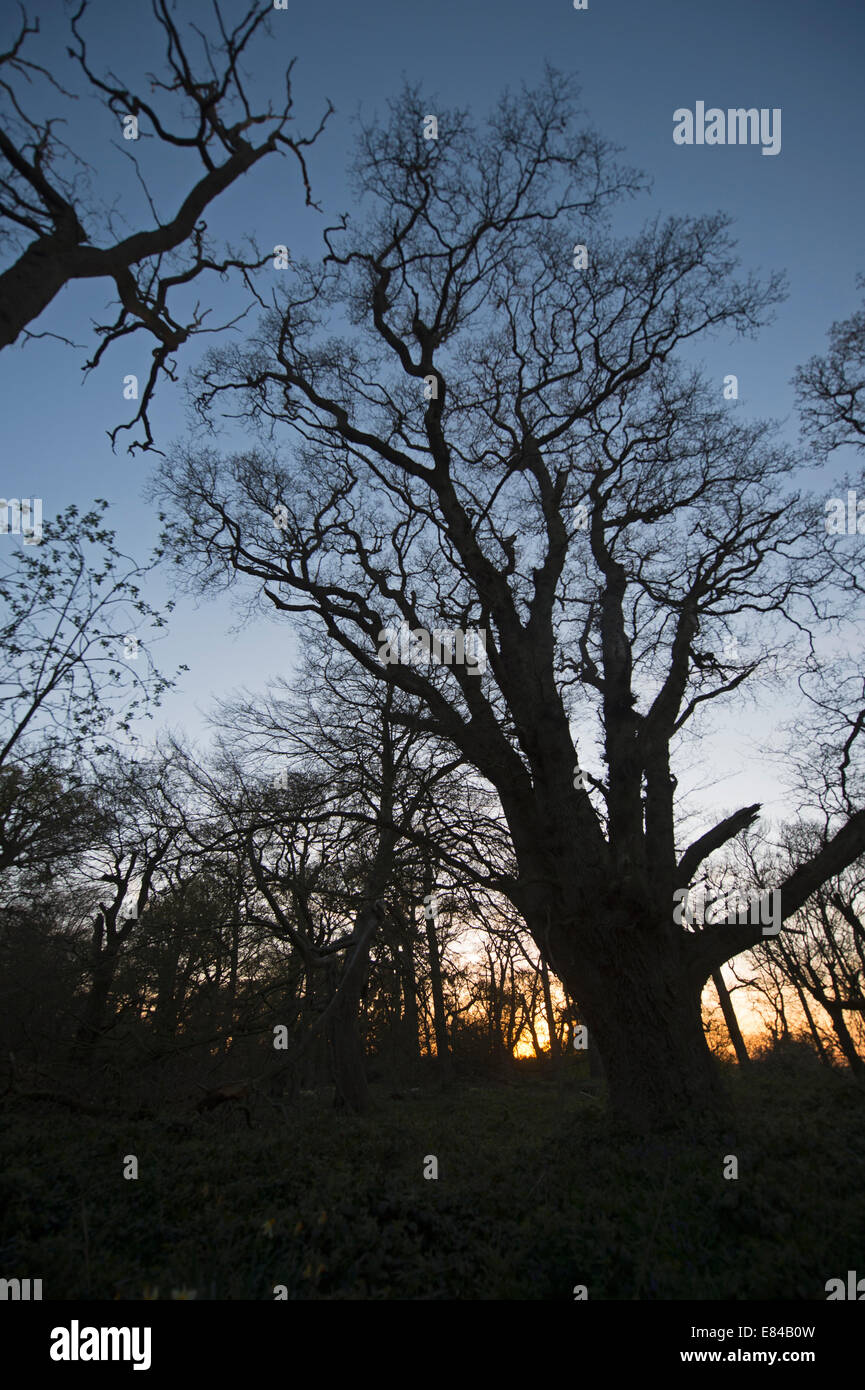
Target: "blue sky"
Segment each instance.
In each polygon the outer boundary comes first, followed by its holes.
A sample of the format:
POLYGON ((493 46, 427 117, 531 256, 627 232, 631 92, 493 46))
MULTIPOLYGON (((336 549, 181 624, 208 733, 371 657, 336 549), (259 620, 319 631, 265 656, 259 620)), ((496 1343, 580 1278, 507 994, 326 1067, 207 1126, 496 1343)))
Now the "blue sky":
MULTIPOLYGON (((279 100, 284 63, 296 56, 294 88, 298 129, 310 130, 329 96, 337 112, 308 157, 312 186, 325 215, 303 208, 301 184, 292 160, 265 160, 211 209, 207 218, 213 237, 236 243, 252 233, 264 249, 283 241, 296 253, 316 253, 322 226, 352 202, 344 180, 356 111, 380 110, 406 79, 421 82, 431 104, 469 106, 480 120, 503 87, 538 80, 546 61, 578 75, 589 120, 654 180, 652 195, 627 208, 618 225, 625 231, 650 214, 729 211, 745 268, 787 271, 790 296, 758 341, 704 340, 697 352, 712 375, 737 374, 741 410, 781 420, 790 439, 797 433, 790 378, 796 365, 823 348, 829 322, 850 313, 857 301, 855 275, 864 269, 862 46, 865 10, 856 0, 836 0, 823 8, 796 0, 735 0, 723 6, 684 0, 591 0, 587 11, 575 11, 570 0, 539 0, 531 5, 489 0, 439 0, 410 5, 398 0, 316 5, 289 0, 289 8, 271 15, 272 38, 256 42, 247 64, 254 96, 279 100), (782 152, 763 157, 758 147, 679 147, 672 142, 673 111, 701 100, 708 106, 782 108, 782 152)), ((122 547, 141 560, 157 537, 156 509, 141 498, 151 465, 146 455, 128 456, 123 435, 113 454, 105 431, 127 417, 121 382, 129 371, 145 375, 151 347, 143 334, 108 353, 101 368, 81 384, 84 354, 47 338, 5 351, 0 365, 3 420, 3 489, 8 496, 42 496, 46 515, 105 496, 122 547)), ((197 736, 211 697, 288 672, 294 647, 285 623, 261 621, 230 633, 236 617, 227 599, 196 605, 182 596, 157 659, 166 672, 183 660, 192 668, 165 706, 164 720, 197 736)), ((81 97, 66 138, 94 167, 93 188, 135 227, 149 217, 113 119, 92 98, 81 97)), ((110 65, 133 86, 160 61, 149 6, 93 0, 84 25, 92 65, 101 71, 110 65)), ((725 768, 747 764, 716 793, 723 804, 762 798, 777 811, 775 772, 755 768, 751 743, 777 722, 774 712, 720 732, 725 768)), ((86 325, 104 314, 111 287, 93 282, 68 286, 34 327, 93 344, 86 325)), ((134 149, 161 208, 171 211, 198 170, 191 159, 167 158, 163 145, 142 139, 134 149)), ((43 31, 31 54, 81 90, 63 56, 70 5, 56 0, 36 7, 43 31)), ((181 387, 162 383, 153 412, 157 444, 164 448, 185 431, 181 387)), ((852 459, 838 455, 828 471, 807 480, 827 496, 852 459)), ((211 7, 200 0, 177 7, 176 17, 209 27, 211 7)), ((213 279, 214 321, 242 301, 213 279)), ((203 338, 180 359, 181 376, 208 343, 203 338)), ((16 19, 9 6, 0 25, 0 39, 7 39, 16 19)), ((170 590, 157 580, 147 597, 158 604, 170 590)), ((46 115, 36 86, 29 110, 46 115)), ((226 0, 227 15, 241 11, 226 0)))

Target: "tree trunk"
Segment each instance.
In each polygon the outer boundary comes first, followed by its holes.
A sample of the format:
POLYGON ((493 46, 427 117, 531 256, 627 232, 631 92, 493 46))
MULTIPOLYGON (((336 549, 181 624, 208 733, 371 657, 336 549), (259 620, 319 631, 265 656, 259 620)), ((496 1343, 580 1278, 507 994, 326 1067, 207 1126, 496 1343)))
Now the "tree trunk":
POLYGON ((690 1122, 697 1114, 721 1109, 721 1093, 715 1062, 707 1046, 703 1030, 699 997, 664 980, 653 987, 638 978, 627 982, 617 981, 608 1002, 599 1009, 586 1009, 593 1039, 597 1041, 607 1080, 609 1100, 618 1117, 640 1128, 665 1128, 690 1122))
POLYGON ((507 1024, 504 1034, 504 1048, 506 1061, 512 1061, 514 1056, 514 1050, 518 1040, 517 1027, 518 1022, 517 1013, 517 996, 514 967, 512 959, 509 966, 509 979, 510 985, 507 1009, 507 1024))
POLYGON ((236 1006, 237 992, 240 926, 239 917, 235 915, 230 926, 229 967, 229 973, 227 997, 224 1007, 224 1052, 226 1053, 231 1049, 236 1023, 236 1006))
POLYGON ((608 1101, 616 1118, 630 1128, 662 1130, 696 1122, 701 1115, 722 1114, 726 1105, 715 1060, 708 1048, 702 1024, 701 984, 688 971, 680 940, 639 931, 631 920, 610 914, 606 921, 596 918, 592 938, 581 940, 579 954, 566 955, 568 939, 563 932, 556 938, 540 930, 534 939, 542 950, 546 937, 559 947, 551 964, 578 1005, 589 1031, 591 1044, 599 1049, 607 1084, 608 1101))
POLYGON ((109 997, 114 978, 116 966, 116 955, 104 953, 92 970, 91 983, 85 1004, 77 1037, 77 1042, 91 1047, 105 1031, 109 997))
POLYGON ((330 1029, 335 1089, 334 1103, 337 1108, 345 1107, 358 1114, 366 1113, 369 1106, 369 1094, 363 1045, 359 1026, 360 990, 356 988, 342 989, 330 1022, 330 1029))
POLYGON ((527 1008, 525 1011, 525 1017, 534 1049, 535 1057, 539 1058, 544 1055, 545 1050, 541 1044, 535 1024, 533 1011, 527 1008))
POLYGON ((75 1042, 86 1047, 93 1046, 105 1030, 109 996, 114 980, 119 952, 119 942, 104 915, 101 911, 94 920, 91 954, 90 985, 75 1042), (108 944, 105 946, 106 928, 108 926, 108 944))
POLYGON ((549 969, 546 961, 542 955, 540 969, 546 1019, 549 1038, 549 1049, 551 1058, 555 1061, 559 1059, 560 1052, 556 1030, 555 1017, 551 994, 549 969))
POLYGON ((440 960, 434 922, 427 916, 425 922, 429 956, 431 987, 433 1002, 433 1018, 438 1068, 441 1075, 447 1077, 451 1071, 451 1060, 448 1042, 447 1023, 440 960))
POLYGON ((832 1070, 832 1061, 820 1036, 815 1021, 808 1003, 805 990, 795 977, 793 982, 809 1028, 818 1056, 823 1064, 832 1070))
MULTIPOLYGON (((299 1089, 310 1089, 327 1085, 330 1078, 328 1059, 328 1037, 322 1028, 312 1036, 313 1024, 326 1005, 328 993, 324 988, 324 1003, 319 1001, 316 987, 317 973, 306 969, 302 1005, 303 1037, 312 1037, 301 1053, 301 1071, 299 1089)), ((333 975, 335 988, 335 970, 320 972, 326 982, 333 975)))
POLYGON ((726 1025, 740 1066, 747 1066, 751 1061, 738 1022, 731 997, 725 983, 720 969, 712 972, 712 979, 718 995, 726 1025))
POLYGON ((157 995, 153 1022, 154 1032, 162 1039, 169 1041, 174 1039, 177 1028, 178 1002, 178 972, 181 940, 178 932, 165 947, 160 956, 157 972, 157 995))
POLYGON ((403 997, 403 1010, 402 1031, 406 1053, 412 1066, 419 1061, 419 1028, 417 990, 412 942, 404 943, 401 953, 401 977, 403 997))
POLYGON ((853 1074, 860 1080, 865 1079, 865 1063, 858 1053, 855 1044, 846 1024, 843 1014, 843 1009, 837 1004, 832 1005, 821 1001, 830 1018, 842 1051, 853 1074))
POLYGON ((362 994, 368 978, 371 937, 369 931, 369 917, 359 920, 355 929, 359 939, 340 972, 339 983, 329 1026, 335 1089, 334 1103, 337 1108, 346 1107, 358 1114, 366 1112, 369 1106, 369 1093, 366 1072, 365 1050, 359 1022, 362 994))

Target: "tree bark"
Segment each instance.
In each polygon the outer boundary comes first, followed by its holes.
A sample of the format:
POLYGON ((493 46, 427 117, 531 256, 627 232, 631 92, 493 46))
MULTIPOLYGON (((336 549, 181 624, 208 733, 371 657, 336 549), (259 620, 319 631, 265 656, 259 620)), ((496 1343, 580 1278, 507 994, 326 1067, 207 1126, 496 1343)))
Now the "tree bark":
POLYGON ((642 978, 630 969, 611 984, 604 1001, 592 999, 584 1007, 593 1040, 597 1041, 603 1062, 611 1104, 616 1115, 639 1129, 679 1127, 703 1113, 720 1111, 724 1106, 715 1061, 707 1046, 703 1030, 699 995, 680 981, 642 978))
POLYGON ((606 914, 600 904, 593 911, 590 931, 580 932, 579 949, 573 935, 561 926, 535 930, 536 943, 551 954, 550 964, 576 1002, 602 1061, 610 1106, 616 1118, 630 1129, 665 1130, 699 1122, 701 1116, 723 1116, 726 1107, 717 1064, 708 1047, 702 1025, 702 982, 691 968, 682 940, 671 929, 646 930, 637 925, 639 920, 612 901, 606 914))

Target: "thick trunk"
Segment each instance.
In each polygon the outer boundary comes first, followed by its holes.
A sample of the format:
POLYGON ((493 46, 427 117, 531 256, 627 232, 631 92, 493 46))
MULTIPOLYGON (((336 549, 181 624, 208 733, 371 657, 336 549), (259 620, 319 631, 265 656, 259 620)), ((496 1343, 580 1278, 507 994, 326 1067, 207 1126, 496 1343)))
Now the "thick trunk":
MULTIPOLYGON (((558 949, 551 964, 575 1000, 588 1027, 591 1047, 597 1047, 603 1065, 610 1108, 617 1119, 631 1128, 660 1129, 691 1125, 702 1117, 723 1112, 724 1099, 716 1063, 708 1047, 702 1025, 700 984, 688 973, 683 952, 674 937, 643 933, 621 917, 597 924, 593 938, 581 941, 579 955, 562 932, 558 937, 558 949)), ((542 949, 545 933, 539 932, 534 939, 542 949)))
POLYGON ((597 1042, 606 1075, 610 1104, 617 1117, 640 1128, 664 1128, 688 1124, 695 1116, 720 1109, 722 1099, 715 1061, 707 1046, 703 1030, 699 996, 666 980, 652 984, 639 978, 618 979, 605 1001, 586 1006, 592 1040, 597 1042))
POLYGON ((590 1079, 596 1081, 603 1081, 605 1077, 603 1065, 599 1050, 595 1043, 591 1033, 588 1037, 588 1051, 589 1073, 590 1079))

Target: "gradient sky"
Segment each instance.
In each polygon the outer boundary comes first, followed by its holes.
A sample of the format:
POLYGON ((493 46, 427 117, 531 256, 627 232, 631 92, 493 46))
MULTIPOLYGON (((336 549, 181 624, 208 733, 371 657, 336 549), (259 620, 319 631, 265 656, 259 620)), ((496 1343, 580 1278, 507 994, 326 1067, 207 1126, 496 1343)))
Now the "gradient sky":
MULTIPOLYGON (((744 268, 787 271, 790 296, 757 341, 704 340, 697 351, 712 376, 738 375, 741 410, 781 420, 787 438, 797 437, 790 378, 797 364, 824 348, 828 324, 854 310, 856 274, 864 268, 862 65, 865 8, 855 0, 806 5, 803 0, 733 0, 725 6, 694 0, 590 0, 587 11, 575 11, 570 0, 453 0, 290 3, 287 11, 273 12, 271 40, 257 40, 246 64, 257 99, 279 101, 282 68, 294 56, 297 128, 311 130, 329 96, 337 112, 308 157, 313 190, 325 215, 303 208, 301 184, 292 160, 267 159, 210 209, 207 220, 213 236, 236 244, 252 233, 264 250, 281 241, 298 254, 316 254, 322 227, 352 202, 344 180, 356 112, 381 110, 406 78, 421 83, 433 112, 447 105, 470 106, 479 121, 503 87, 536 82, 546 61, 579 77, 589 121, 655 180, 652 194, 627 208, 617 225, 625 231, 652 213, 731 212, 744 268), (678 147, 672 142, 673 110, 700 101, 721 107, 782 108, 781 154, 766 158, 757 147, 678 147)), ((121 385, 127 372, 146 376, 151 345, 143 334, 109 352, 100 369, 81 384, 85 355, 48 338, 6 350, 0 362, 4 495, 42 497, 46 516, 103 495, 122 548, 141 560, 157 537, 156 509, 141 499, 151 465, 146 455, 128 456, 122 434, 113 454, 105 431, 129 416, 121 385)), ((184 661, 192 668, 165 703, 162 721, 198 737, 211 698, 289 671, 294 647, 286 623, 263 620, 234 633, 231 603, 181 598, 167 637, 154 651, 164 672, 184 661)), ((66 132, 69 143, 94 166, 94 190, 134 227, 150 221, 115 122, 93 98, 83 95, 66 132)), ((84 27, 92 64, 146 90, 142 74, 160 63, 149 5, 93 0, 84 27)), ((722 808, 761 799, 769 813, 779 813, 777 768, 760 766, 754 751, 777 724, 777 709, 723 722, 711 761, 726 773, 713 798, 722 808)), ((88 322, 105 317, 111 287, 100 281, 67 287, 35 325, 92 346, 88 322)), ((163 145, 143 140, 133 147, 161 209, 171 212, 199 171, 194 161, 167 156, 163 145)), ((51 0, 35 6, 43 31, 30 52, 76 91, 83 90, 64 56, 70 4, 51 0)), ((185 431, 181 386, 162 383, 152 414, 157 445, 164 448, 185 431)), ((244 302, 214 278, 202 286, 217 323, 244 302)), ((827 496, 854 459, 838 454, 827 472, 803 480, 827 496)), ((188 0, 176 14, 209 29, 211 12, 204 0, 188 0)), ((3 47, 18 22, 10 5, 0 21, 3 47)), ((181 376, 209 343, 202 338, 180 360, 181 376)), ((38 98, 45 90, 34 85, 28 111, 54 115, 38 98)), ((146 597, 158 604, 167 595, 166 581, 154 582, 146 597)), ((238 16, 242 7, 225 0, 226 15, 238 16)))

